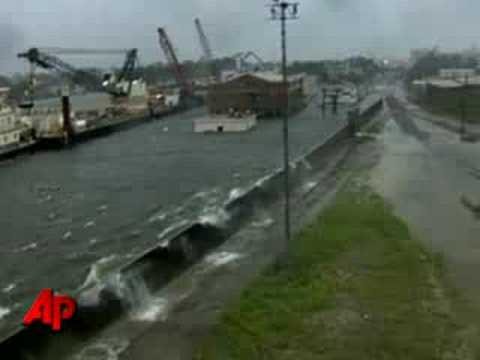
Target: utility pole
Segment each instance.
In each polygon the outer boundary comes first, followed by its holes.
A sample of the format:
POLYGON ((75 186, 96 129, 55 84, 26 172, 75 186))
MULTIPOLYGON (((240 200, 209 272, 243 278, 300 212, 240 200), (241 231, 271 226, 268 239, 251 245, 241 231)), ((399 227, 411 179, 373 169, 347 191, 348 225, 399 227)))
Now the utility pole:
POLYGON ((283 137, 284 159, 284 186, 285 206, 284 210, 285 220, 285 239, 287 246, 289 246, 291 237, 290 214, 290 203, 289 164, 289 130, 288 126, 289 100, 289 89, 287 75, 287 59, 286 26, 287 20, 297 19, 299 3, 280 0, 274 0, 269 6, 272 20, 276 20, 281 22, 281 36, 282 52, 283 98, 284 109, 283 114, 283 137))

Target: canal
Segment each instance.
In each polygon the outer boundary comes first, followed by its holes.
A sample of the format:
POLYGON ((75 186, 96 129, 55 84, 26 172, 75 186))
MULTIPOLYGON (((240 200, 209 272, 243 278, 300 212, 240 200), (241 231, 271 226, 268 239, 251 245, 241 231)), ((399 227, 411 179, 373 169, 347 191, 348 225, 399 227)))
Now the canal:
MULTIPOLYGON (((215 214, 215 209, 231 195, 282 165, 282 122, 277 119, 264 120, 251 132, 232 134, 193 134, 192 120, 206 112, 203 108, 182 113, 60 150, 39 152, 0 162, 0 187, 2 193, 0 203, 0 339, 20 325, 23 314, 41 289, 48 287, 61 291, 72 292, 97 280, 113 269, 160 241, 184 221, 215 214)), ((305 110, 290 120, 292 157, 298 156, 325 139, 345 125, 345 110, 334 115, 328 109, 323 115, 315 99, 305 110)))

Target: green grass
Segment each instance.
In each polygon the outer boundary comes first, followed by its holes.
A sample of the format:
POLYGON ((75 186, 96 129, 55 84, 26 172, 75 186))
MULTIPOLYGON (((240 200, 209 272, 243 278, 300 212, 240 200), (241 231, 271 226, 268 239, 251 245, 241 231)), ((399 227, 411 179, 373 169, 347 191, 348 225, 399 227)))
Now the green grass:
MULTIPOLYGON (((419 101, 418 104, 428 111, 439 116, 444 116, 454 122, 460 122, 462 115, 460 108, 460 102, 457 96, 450 96, 437 99, 430 101, 419 101)), ((467 96, 465 99, 465 121, 472 124, 480 124, 480 102, 478 98, 473 96, 467 96)))
POLYGON ((258 277, 241 295, 239 299, 229 305, 198 351, 196 358, 204 360, 228 359, 440 359, 454 346, 453 326, 444 305, 441 288, 435 277, 442 265, 437 258, 429 256, 411 236, 406 225, 396 217, 381 198, 367 190, 345 191, 338 195, 334 204, 296 236, 288 261, 270 268, 258 277))

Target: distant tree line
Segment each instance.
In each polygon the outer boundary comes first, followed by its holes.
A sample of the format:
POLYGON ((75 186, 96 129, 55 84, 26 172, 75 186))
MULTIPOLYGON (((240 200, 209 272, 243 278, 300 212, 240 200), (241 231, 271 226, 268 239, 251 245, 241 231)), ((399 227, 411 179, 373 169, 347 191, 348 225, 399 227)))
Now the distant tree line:
POLYGON ((358 56, 360 57, 354 57, 343 60, 302 61, 295 61, 289 66, 288 71, 290 74, 299 73, 305 73, 317 76, 320 82, 334 83, 347 81, 356 84, 361 84, 370 79, 376 74, 383 70, 381 66, 374 60, 369 58, 358 56))
POLYGON ((439 53, 435 51, 431 51, 421 58, 407 71, 406 78, 407 82, 412 82, 413 80, 420 79, 432 76, 437 75, 441 69, 458 68, 477 68, 478 62, 475 57, 456 53, 439 53))

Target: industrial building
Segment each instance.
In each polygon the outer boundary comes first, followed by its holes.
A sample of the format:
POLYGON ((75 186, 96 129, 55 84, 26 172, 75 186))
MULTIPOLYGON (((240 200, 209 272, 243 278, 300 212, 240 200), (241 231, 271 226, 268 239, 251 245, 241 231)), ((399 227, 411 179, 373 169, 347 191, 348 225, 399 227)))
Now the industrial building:
MULTIPOLYGON (((225 81, 213 84, 209 88, 207 99, 207 104, 210 114, 245 113, 250 112, 262 117, 269 116, 277 116, 281 114, 284 108, 284 103, 282 77, 280 74, 269 72, 255 72, 251 73, 240 73, 232 77, 225 81)), ((300 110, 305 104, 304 78, 303 74, 288 76, 289 108, 290 113, 300 110)))

